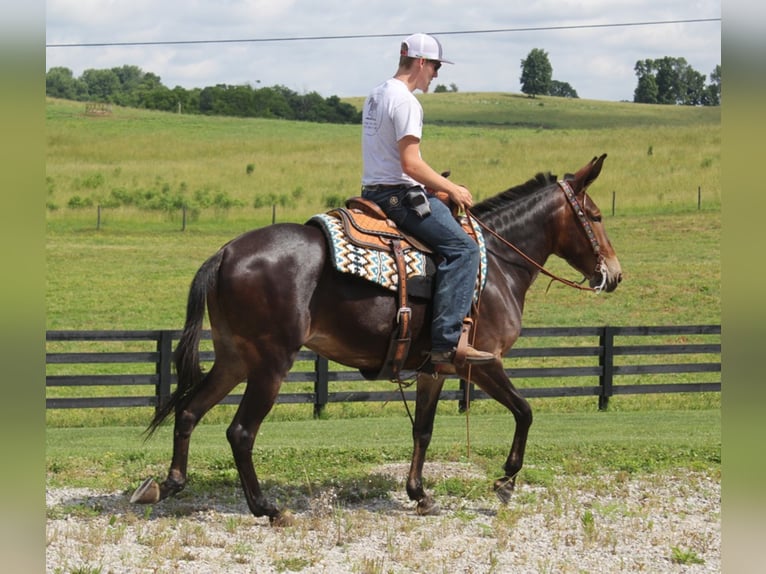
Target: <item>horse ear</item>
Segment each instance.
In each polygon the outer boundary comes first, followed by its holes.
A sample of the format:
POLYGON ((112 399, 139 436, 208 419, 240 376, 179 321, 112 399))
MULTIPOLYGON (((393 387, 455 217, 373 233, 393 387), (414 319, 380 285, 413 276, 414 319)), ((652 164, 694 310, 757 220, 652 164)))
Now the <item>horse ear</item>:
POLYGON ((598 157, 595 157, 585 166, 576 172, 574 177, 575 181, 575 188, 578 193, 584 192, 588 187, 600 174, 604 161, 608 154, 605 153, 598 157))

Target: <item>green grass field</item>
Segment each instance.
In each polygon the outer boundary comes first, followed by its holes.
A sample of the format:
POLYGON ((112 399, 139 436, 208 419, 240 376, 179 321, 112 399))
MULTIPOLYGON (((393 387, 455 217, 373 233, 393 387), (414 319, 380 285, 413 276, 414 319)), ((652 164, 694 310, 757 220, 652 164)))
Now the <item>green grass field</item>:
MULTIPOLYGON (((82 103, 47 100, 46 323, 47 329, 177 329, 182 325, 188 284, 201 262, 236 234, 273 221, 301 221, 358 191, 361 168, 359 127, 264 120, 190 116, 117 108, 107 117, 87 117, 82 103), (189 213, 185 232, 179 209, 141 209, 133 205, 103 208, 98 222, 96 206, 113 204, 115 196, 219 198, 218 204, 189 213)), ((595 296, 539 280, 528 295, 524 326, 717 324, 721 322, 721 109, 656 106, 498 94, 456 94, 421 95, 426 117, 423 156, 438 169, 448 169, 481 200, 527 179, 539 171, 572 172, 600 153, 609 153, 603 173, 590 192, 604 213, 606 226, 624 269, 624 283, 612 294, 595 296)), ((720 465, 720 396, 621 396, 608 413, 597 413, 592 399, 539 399, 532 403, 538 416, 530 440, 528 480, 561 470, 651 470, 667 466, 701 467, 715 471, 720 465)), ((341 457, 356 482, 372 461, 407 460, 410 451, 409 424, 400 405, 336 405, 324 420, 315 421, 292 405, 279 405, 265 425, 257 444, 259 463, 268 474, 302 481, 295 461, 311 459, 309 473, 325 474, 341 457), (304 456, 309 447, 318 456, 304 456)), ((148 469, 162 475, 169 459, 170 435, 167 426, 147 445, 139 436, 150 409, 47 412, 46 452, 49 483, 103 487, 128 486, 148 469), (96 417, 100 428, 88 428, 96 417)), ((195 434, 191 455, 198 482, 236 481, 223 430, 233 408, 217 406, 195 434)), ((494 477, 510 446, 512 418, 486 401, 474 405, 471 418, 473 451, 494 477)), ((465 421, 451 406, 440 407, 432 452, 435 458, 459 460, 465 450, 465 421)), ((549 261, 550 270, 576 280, 574 272, 559 261, 549 261)))
MULTIPOLYGON (((530 483, 563 471, 575 473, 619 472, 640 473, 686 468, 716 473, 720 466, 720 410, 707 410, 617 413, 546 413, 537 417, 530 433, 527 461, 530 470, 523 474, 530 483)), ((272 421, 264 425, 256 444, 255 463, 259 471, 271 479, 311 487, 332 479, 347 484, 361 480, 372 466, 386 462, 408 460, 412 446, 409 420, 404 415, 335 420, 272 421)), ((172 429, 164 427, 149 442, 144 442, 140 427, 116 427, 104 428, 54 428, 47 431, 48 482, 52 486, 84 486, 106 490, 122 484, 127 491, 147 471, 163 476, 170 457, 172 429)), ((191 475, 196 484, 237 486, 238 481, 225 435, 225 424, 209 424, 198 427, 193 437, 190 462, 191 475)), ((470 457, 472 462, 485 468, 488 478, 497 478, 509 449, 513 426, 512 416, 496 414, 470 417, 470 457)), ((438 416, 428 460, 463 460, 468 456, 466 442, 466 424, 464 416, 438 416)))

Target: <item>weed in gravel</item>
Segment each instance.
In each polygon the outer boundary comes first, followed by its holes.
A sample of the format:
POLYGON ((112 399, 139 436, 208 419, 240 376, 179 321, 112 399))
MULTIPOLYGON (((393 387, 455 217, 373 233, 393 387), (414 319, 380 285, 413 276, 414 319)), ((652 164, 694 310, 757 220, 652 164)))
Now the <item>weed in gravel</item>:
POLYGON ((498 509, 495 517, 493 523, 496 532, 509 531, 515 528, 520 520, 525 514, 524 510, 508 505, 510 506, 502 506, 498 509))
POLYGON ((353 570, 355 574, 384 574, 385 563, 385 559, 381 557, 377 558, 372 558, 364 557, 358 565, 355 566, 353 570))
POLYGON ((101 574, 103 570, 103 566, 92 566, 84 565, 76 567, 69 571, 72 574, 101 574))
POLYGON ((224 528, 226 532, 230 534, 234 534, 239 531, 243 524, 243 517, 235 515, 231 515, 226 517, 224 524, 224 528))
POLYGON ((241 564, 245 564, 249 562, 254 550, 252 546, 242 541, 236 541, 234 544, 227 548, 227 552, 233 557, 234 561, 241 564))
POLYGON ((682 565, 699 564, 704 564, 705 560, 698 556, 694 550, 681 548, 674 545, 671 549, 671 554, 670 559, 673 563, 682 565))
POLYGON ((303 557, 296 556, 279 559, 274 562, 274 566, 278 573, 288 571, 295 572, 299 572, 311 566, 311 561, 303 557))

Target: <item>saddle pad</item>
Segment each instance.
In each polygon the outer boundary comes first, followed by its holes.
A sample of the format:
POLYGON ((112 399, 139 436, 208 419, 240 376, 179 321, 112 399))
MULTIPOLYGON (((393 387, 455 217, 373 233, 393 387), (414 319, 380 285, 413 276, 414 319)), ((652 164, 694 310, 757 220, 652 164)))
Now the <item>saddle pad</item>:
MULTIPOLYGON (((398 277, 395 261, 393 255, 386 251, 362 247, 352 244, 345 234, 342 222, 337 218, 327 214, 319 214, 312 217, 310 221, 319 224, 328 238, 334 266, 338 271, 351 274, 378 284, 393 291, 397 291, 398 277)), ((427 263, 426 256, 421 252, 412 249, 404 250, 405 267, 408 278, 421 277, 427 277, 427 263)))
MULTIPOLYGON (((324 232, 327 238, 334 267, 340 272, 348 273, 377 284, 394 292, 398 291, 398 276, 393 255, 388 251, 358 246, 351 243, 346 234, 341 220, 327 213, 313 215, 309 222, 318 225, 324 232)), ((429 256, 413 248, 403 249, 407 279, 427 278, 434 267, 428 263, 429 256)), ((480 269, 474 300, 478 301, 479 292, 486 284, 487 265, 486 246, 481 228, 471 222, 480 250, 480 269)))

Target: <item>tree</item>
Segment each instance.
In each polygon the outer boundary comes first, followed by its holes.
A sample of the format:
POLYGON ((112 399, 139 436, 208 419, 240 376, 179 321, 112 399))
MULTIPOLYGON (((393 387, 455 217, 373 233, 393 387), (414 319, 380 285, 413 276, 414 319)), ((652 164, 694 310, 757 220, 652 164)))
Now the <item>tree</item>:
POLYGON ((704 105, 717 106, 721 104, 721 65, 719 64, 710 75, 710 82, 706 88, 704 98, 704 105))
MULTIPOLYGON (((694 105, 717 105, 715 95, 716 87, 705 87, 705 75, 698 72, 691 67, 684 58, 665 57, 657 60, 648 59, 637 61, 634 70, 638 78, 638 84, 634 92, 634 103, 648 103, 694 105)), ((720 80, 720 66, 717 66, 718 77, 720 80)))
POLYGON ((458 92, 458 87, 455 83, 451 83, 449 88, 443 84, 439 84, 434 88, 434 93, 441 93, 454 92, 454 93, 458 92))
POLYGON ((555 80, 551 80, 550 88, 547 95, 568 98, 573 98, 577 99, 579 97, 575 89, 568 83, 555 80))
POLYGON ((86 69, 81 76, 82 81, 87 85, 90 98, 95 101, 102 102, 113 102, 113 96, 120 91, 120 82, 119 78, 115 72, 111 70, 86 69))
POLYGON ((520 79, 521 87, 521 91, 531 97, 538 95, 548 94, 550 90, 552 78, 552 67, 549 60, 547 52, 538 48, 534 48, 529 53, 525 59, 521 60, 522 73, 520 79))
POLYGON ((657 104, 658 90, 656 81, 653 75, 645 75, 639 77, 638 84, 634 92, 634 102, 639 103, 657 104))
POLYGON ((53 67, 46 73, 46 95, 58 98, 74 100, 78 100, 87 95, 87 86, 79 80, 75 79, 71 70, 65 67, 53 67))

